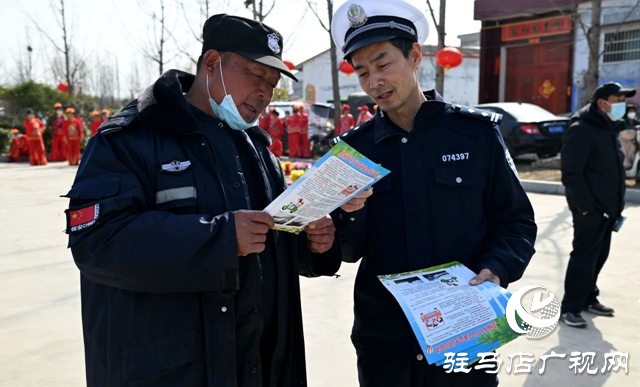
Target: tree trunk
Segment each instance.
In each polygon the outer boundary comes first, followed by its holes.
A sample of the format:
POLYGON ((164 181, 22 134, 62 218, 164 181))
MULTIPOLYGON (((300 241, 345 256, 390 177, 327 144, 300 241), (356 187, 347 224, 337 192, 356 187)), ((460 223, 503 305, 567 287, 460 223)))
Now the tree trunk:
POLYGON ((65 64, 65 77, 68 84, 68 91, 69 95, 74 95, 74 86, 71 78, 70 51, 68 40, 66 25, 65 6, 64 0, 60 0, 61 10, 61 21, 62 27, 64 48, 65 64))
POLYGON ((588 69, 585 75, 585 93, 583 97, 583 103, 586 104, 591 97, 599 82, 599 56, 600 48, 601 16, 602 0, 592 0, 592 16, 591 25, 587 39, 589 50, 589 56, 588 69))
MULTIPOLYGON (((330 49, 331 65, 332 83, 334 106, 334 123, 336 128, 340 121, 341 111, 341 102, 339 86, 338 70, 337 59, 336 47, 334 42, 332 38, 331 32, 329 29, 330 49)), ((329 26, 333 25, 332 24, 333 12, 333 0, 327 0, 327 4, 329 19, 329 26)))
MULTIPOLYGON (((445 47, 445 26, 446 4, 446 0, 440 0, 439 18, 438 29, 438 51, 445 47)), ((444 91, 445 69, 437 64, 436 66, 435 88, 440 94, 440 95, 444 96, 444 91)))

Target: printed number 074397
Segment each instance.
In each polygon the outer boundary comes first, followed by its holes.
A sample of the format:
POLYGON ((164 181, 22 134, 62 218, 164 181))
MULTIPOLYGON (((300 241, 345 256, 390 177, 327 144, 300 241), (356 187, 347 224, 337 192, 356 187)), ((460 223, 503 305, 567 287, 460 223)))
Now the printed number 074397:
POLYGON ((443 162, 459 161, 464 160, 468 160, 469 158, 469 153, 467 152, 465 153, 460 153, 448 155, 443 155, 442 158, 443 162))

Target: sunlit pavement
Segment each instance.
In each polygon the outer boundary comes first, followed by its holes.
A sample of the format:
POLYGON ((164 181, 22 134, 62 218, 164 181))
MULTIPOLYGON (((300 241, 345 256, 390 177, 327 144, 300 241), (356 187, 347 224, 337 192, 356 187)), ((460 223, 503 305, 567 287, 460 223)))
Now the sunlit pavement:
MULTIPOLYGON (((4 226, 0 241, 0 386, 84 386, 84 364, 80 313, 79 274, 66 247, 67 239, 64 231, 66 199, 60 198, 71 186, 76 169, 63 163, 53 163, 43 167, 0 163, 0 217, 4 226)), ((614 235, 611 255, 600 276, 601 302, 617 310, 615 318, 597 317, 584 313, 590 325, 587 329, 570 328, 561 323, 551 336, 537 341, 520 338, 498 350, 503 363, 499 376, 502 386, 640 386, 640 366, 636 365, 636 351, 640 351, 640 206, 627 207, 628 220, 621 233, 614 235), (581 374, 576 376, 570 366, 571 352, 596 352, 595 362, 589 368, 598 370, 597 375, 581 374), (628 375, 624 371, 601 373, 605 352, 629 352, 628 375), (536 357, 529 373, 506 373, 510 363, 509 354, 531 353, 536 357), (568 355, 563 359, 548 359, 544 373, 540 375, 540 356, 552 352, 568 355)), ((339 278, 302 279, 303 304, 309 385, 325 387, 357 386, 356 357, 349 338, 352 322, 353 285, 357 264, 343 264, 339 278)), ((539 229, 537 252, 523 279, 509 287, 513 290, 526 285, 542 285, 562 298, 564 274, 570 250, 572 233, 571 218, 563 197, 531 194, 539 229)))

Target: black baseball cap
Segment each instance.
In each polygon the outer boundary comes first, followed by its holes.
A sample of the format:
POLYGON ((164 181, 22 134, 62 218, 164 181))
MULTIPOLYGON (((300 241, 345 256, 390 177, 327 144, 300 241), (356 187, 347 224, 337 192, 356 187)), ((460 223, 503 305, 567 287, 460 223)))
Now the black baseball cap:
POLYGON ((203 29, 203 43, 202 54, 211 49, 223 52, 234 52, 244 57, 275 69, 286 75, 297 82, 298 80, 290 71, 288 67, 282 62, 283 38, 278 31, 262 23, 246 18, 224 14, 218 14, 209 18, 205 23, 203 29))
POLYGON ((599 99, 607 99, 610 95, 620 96, 624 96, 628 98, 635 96, 637 90, 633 89, 624 89, 620 83, 614 82, 610 82, 598 86, 594 92, 593 97, 593 101, 597 101, 599 99))

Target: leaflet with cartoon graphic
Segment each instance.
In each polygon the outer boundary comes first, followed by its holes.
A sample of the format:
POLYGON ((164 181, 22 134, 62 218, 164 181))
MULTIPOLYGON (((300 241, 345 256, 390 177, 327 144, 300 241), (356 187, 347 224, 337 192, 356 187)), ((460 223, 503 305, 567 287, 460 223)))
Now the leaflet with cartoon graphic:
POLYGON ((290 187, 277 198, 264 210, 274 218, 276 225, 274 229, 288 232, 299 233, 306 225, 327 215, 387 175, 390 171, 371 161, 344 142, 340 142, 320 159, 290 187))
POLYGON ((446 358, 445 353, 468 353, 469 365, 479 359, 478 353, 491 351, 520 336, 509 327, 505 314, 508 301, 511 295, 509 291, 488 281, 473 287, 468 283, 476 274, 459 262, 453 262, 443 265, 405 273, 377 276, 383 285, 390 291, 400 305, 407 318, 429 364, 443 365, 446 358))

